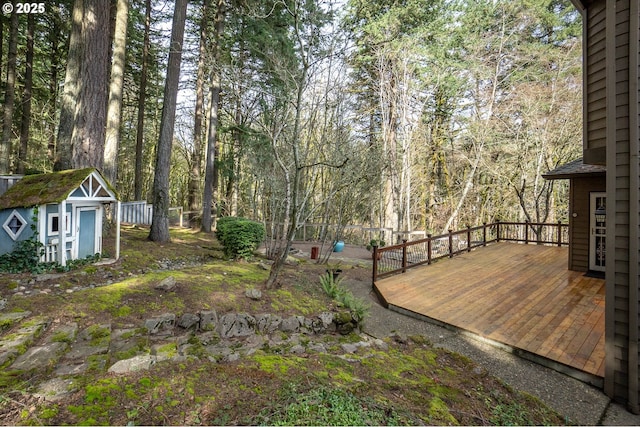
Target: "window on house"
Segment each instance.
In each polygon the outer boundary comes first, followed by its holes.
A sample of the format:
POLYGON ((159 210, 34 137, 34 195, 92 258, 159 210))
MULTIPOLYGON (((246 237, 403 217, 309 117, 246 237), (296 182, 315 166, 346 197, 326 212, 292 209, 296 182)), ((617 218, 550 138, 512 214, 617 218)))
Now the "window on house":
POLYGON ((4 229, 10 237, 15 241, 27 226, 27 221, 22 217, 18 211, 14 210, 4 223, 3 226, 4 229))

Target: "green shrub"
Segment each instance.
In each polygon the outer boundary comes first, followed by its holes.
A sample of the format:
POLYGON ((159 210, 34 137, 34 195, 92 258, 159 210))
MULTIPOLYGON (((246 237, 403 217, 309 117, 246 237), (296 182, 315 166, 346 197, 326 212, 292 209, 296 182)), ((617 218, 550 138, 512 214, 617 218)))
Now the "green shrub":
POLYGON ((250 258, 258 247, 262 242, 265 236, 265 229, 263 224, 245 218, 235 217, 223 217, 218 220, 216 235, 218 239, 223 246, 225 255, 236 258, 250 258))

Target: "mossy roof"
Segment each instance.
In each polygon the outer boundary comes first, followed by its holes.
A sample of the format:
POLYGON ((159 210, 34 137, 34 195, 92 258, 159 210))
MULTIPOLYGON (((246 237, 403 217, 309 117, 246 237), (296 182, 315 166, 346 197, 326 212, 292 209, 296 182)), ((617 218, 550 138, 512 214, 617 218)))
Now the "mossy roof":
POLYGON ((0 210, 14 208, 22 208, 39 206, 52 203, 60 203, 67 199, 73 191, 80 187, 85 180, 90 174, 95 173, 105 182, 109 191, 115 196, 116 192, 95 168, 84 168, 26 176, 16 183, 3 194, 0 197, 0 210))

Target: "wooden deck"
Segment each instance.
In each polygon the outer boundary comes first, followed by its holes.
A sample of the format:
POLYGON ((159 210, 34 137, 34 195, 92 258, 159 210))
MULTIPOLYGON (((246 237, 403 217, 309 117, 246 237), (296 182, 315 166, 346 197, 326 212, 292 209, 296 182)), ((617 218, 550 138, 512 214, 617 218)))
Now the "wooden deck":
POLYGON ((592 383, 599 384, 604 376, 605 280, 586 277, 583 272, 568 271, 567 266, 568 248, 507 243, 496 243, 450 259, 445 259, 431 265, 413 269, 405 273, 378 280, 374 285, 378 294, 390 308, 451 326, 490 341, 500 344, 533 360, 592 383))

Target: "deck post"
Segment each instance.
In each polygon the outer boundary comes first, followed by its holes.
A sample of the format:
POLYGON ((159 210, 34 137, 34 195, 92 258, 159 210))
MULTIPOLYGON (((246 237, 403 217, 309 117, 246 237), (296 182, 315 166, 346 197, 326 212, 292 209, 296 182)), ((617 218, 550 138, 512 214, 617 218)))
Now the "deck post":
POLYGON ((453 230, 449 229, 448 231, 449 249, 449 258, 452 258, 453 256, 453 243, 452 234, 453 230))
POLYGON ((372 285, 374 285, 377 278, 377 274, 378 266, 377 262, 378 260, 378 247, 377 245, 373 245, 373 253, 372 260, 373 258, 372 278, 372 285))
POLYGON ((558 222, 557 238, 558 236, 558 247, 561 247, 562 245, 562 224, 560 220, 558 222))
POLYGON ((430 265, 432 261, 432 242, 431 238, 432 236, 431 234, 427 234, 427 264, 430 265))
POLYGON ((528 244, 529 242, 529 222, 527 219, 525 222, 525 244, 528 244))
POLYGON ((500 221, 498 218, 496 221, 495 219, 496 231, 496 242, 500 242, 500 221))
POLYGON ((402 242, 402 272, 404 273, 406 272, 407 260, 407 247, 406 242, 407 244, 407 239, 403 239, 402 242))
POLYGON ((483 222, 483 246, 486 246, 487 242, 487 223, 485 222, 483 222))
POLYGON ((467 225, 467 252, 470 252, 471 250, 471 229, 470 225, 467 225))

